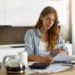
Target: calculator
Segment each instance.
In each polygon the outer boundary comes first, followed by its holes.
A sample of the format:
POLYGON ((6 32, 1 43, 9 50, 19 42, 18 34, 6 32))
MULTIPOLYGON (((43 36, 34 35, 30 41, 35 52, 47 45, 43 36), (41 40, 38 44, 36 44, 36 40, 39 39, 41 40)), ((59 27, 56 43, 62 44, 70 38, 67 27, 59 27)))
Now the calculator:
POLYGON ((46 62, 48 63, 34 63, 28 67, 32 68, 30 69, 43 69, 47 68, 50 64, 50 62, 46 62))

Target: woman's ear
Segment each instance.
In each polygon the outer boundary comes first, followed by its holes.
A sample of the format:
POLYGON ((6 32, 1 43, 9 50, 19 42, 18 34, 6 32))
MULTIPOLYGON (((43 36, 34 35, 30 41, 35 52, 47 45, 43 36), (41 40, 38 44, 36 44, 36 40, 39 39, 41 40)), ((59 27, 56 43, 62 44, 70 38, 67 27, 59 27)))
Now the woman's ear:
POLYGON ((43 16, 41 15, 40 14, 40 19, 43 20, 43 16))

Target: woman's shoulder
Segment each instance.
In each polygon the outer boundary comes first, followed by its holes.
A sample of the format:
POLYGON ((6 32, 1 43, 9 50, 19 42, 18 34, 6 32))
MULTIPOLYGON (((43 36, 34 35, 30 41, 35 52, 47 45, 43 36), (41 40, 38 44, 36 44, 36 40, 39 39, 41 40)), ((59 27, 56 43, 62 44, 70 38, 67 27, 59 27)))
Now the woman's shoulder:
POLYGON ((36 34, 37 33, 37 29, 33 28, 34 29, 28 29, 26 32, 26 34, 30 34, 28 35, 32 34, 36 34))
POLYGON ((34 32, 34 29, 29 29, 25 32, 27 33, 31 33, 34 32))
POLYGON ((29 29, 25 32, 31 32, 35 29, 29 29))

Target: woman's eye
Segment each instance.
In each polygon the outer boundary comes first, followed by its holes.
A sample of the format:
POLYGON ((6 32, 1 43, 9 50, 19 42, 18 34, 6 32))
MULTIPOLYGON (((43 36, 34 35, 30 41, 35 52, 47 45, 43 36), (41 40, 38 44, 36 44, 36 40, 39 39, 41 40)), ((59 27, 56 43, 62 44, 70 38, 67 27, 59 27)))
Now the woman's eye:
POLYGON ((46 18, 46 20, 53 21, 54 23, 55 20, 54 19, 46 18))
POLYGON ((46 20, 51 20, 48 18, 46 18, 46 20))
POLYGON ((54 21, 53 19, 52 21, 54 21))

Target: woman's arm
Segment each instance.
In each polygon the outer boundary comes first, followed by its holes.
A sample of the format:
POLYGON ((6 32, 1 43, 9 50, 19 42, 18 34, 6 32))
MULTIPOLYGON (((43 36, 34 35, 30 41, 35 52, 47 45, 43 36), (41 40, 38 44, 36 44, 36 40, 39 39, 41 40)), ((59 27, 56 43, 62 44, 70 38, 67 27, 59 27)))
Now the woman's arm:
POLYGON ((32 35, 33 37, 32 33, 33 34, 31 29, 30 29, 26 31, 24 39, 25 43, 25 50, 27 51, 28 55, 30 54, 34 54, 34 48, 33 41, 35 41, 31 39, 33 39, 32 35))
POLYGON ((64 41, 63 40, 62 36, 59 36, 58 41, 57 39, 57 44, 63 45, 59 48, 55 49, 56 53, 59 54, 57 53, 62 53, 68 55, 68 50, 67 46, 66 46, 64 41))
POLYGON ((62 53, 66 55, 68 55, 68 52, 66 51, 64 51, 60 49, 54 49, 53 48, 52 53, 57 54, 62 53))
POLYGON ((55 61, 49 56, 39 56, 31 54, 28 56, 28 60, 30 61, 34 61, 44 63, 48 62, 53 63, 55 61))

